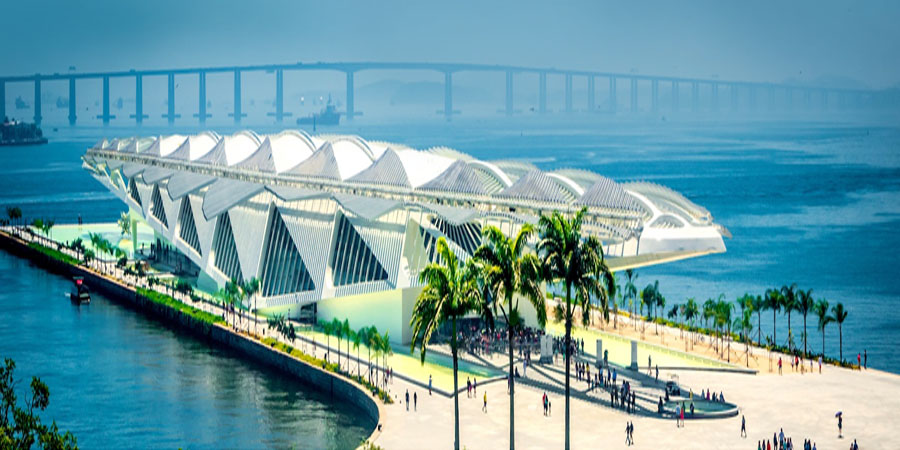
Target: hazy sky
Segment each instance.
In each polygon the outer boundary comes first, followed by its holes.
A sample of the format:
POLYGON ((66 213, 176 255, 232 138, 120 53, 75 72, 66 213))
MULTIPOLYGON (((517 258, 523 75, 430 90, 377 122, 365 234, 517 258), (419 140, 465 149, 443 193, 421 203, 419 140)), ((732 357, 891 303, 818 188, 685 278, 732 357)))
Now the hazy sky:
POLYGON ((811 82, 820 77, 856 79, 874 88, 900 83, 900 1, 881 0, 857 1, 599 1, 450 1, 440 2, 408 1, 252 1, 164 0, 146 1, 106 0, 12 0, 3 2, 0 29, 3 44, 0 59, 0 74, 25 74, 39 72, 65 72, 71 64, 81 71, 307 61, 373 60, 444 61, 502 63, 616 71, 768 81, 779 81, 791 78, 811 82))

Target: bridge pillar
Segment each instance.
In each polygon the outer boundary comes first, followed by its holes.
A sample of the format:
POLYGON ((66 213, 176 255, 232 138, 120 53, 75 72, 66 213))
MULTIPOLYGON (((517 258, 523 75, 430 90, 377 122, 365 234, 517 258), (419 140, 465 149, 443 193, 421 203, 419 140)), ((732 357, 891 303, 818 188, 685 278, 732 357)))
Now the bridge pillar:
POLYGON ((678 81, 672 80, 672 108, 673 112, 678 112, 680 108, 680 87, 678 81))
POLYGON ((513 101, 513 81, 514 75, 512 71, 506 71, 506 87, 505 110, 505 114, 510 117, 513 113, 514 104, 513 101))
POLYGON ((139 126, 141 124, 144 118, 149 117, 143 114, 143 104, 142 81, 142 75, 138 74, 135 81, 136 85, 135 102, 135 114, 130 117, 136 118, 136 122, 139 126))
POLYGON ((736 82, 730 85, 731 107, 732 112, 737 112, 739 105, 739 86, 736 82))
POLYGON ((232 114, 235 123, 238 124, 241 122, 241 118, 247 115, 242 113, 241 88, 241 71, 238 69, 234 69, 234 93, 233 97, 234 101, 234 111, 232 114))
POLYGON ((717 112, 719 104, 718 91, 718 83, 711 83, 711 101, 712 111, 717 112))
POLYGON ((162 116, 167 119, 167 120, 170 125, 174 123, 175 118, 180 117, 180 115, 175 114, 175 88, 174 73, 168 73, 167 76, 167 113, 162 116))
POLYGON ((109 76, 103 76, 102 81, 102 114, 96 117, 101 119, 104 125, 108 125, 111 119, 116 117, 110 114, 109 84, 109 76))
POLYGON ((201 124, 205 124, 207 118, 212 116, 207 111, 207 100, 206 77, 206 72, 201 70, 198 74, 198 113, 194 115, 196 116, 201 124))
POLYGON ((592 112, 596 109, 595 102, 595 77, 592 75, 587 75, 587 87, 588 91, 587 96, 587 106, 588 112, 592 112))
POLYGON ((752 85, 750 87, 749 85, 748 102, 748 106, 751 111, 755 111, 756 107, 756 87, 752 85))
POLYGON ((348 71, 346 74, 346 115, 348 121, 352 121, 354 116, 356 115, 354 101, 354 72, 348 71))
POLYGON ((275 114, 276 122, 281 123, 283 120, 284 113, 283 108, 283 70, 279 69, 276 72, 276 99, 275 97, 276 109, 275 114))
POLYGON ((659 106, 659 80, 654 78, 651 82, 651 109, 654 113, 658 112, 659 106))
POLYGON ((449 72, 445 72, 444 88, 444 115, 446 120, 449 121, 451 120, 453 112, 452 95, 452 72, 447 71, 449 72))
POLYGON ((617 92, 616 82, 616 78, 610 75, 609 80, 609 109, 611 113, 615 114, 617 109, 617 100, 616 96, 617 92))
POLYGON ((547 72, 540 72, 539 77, 539 113, 544 114, 547 112, 547 72))
POLYGON ((74 77, 69 78, 69 95, 68 99, 69 103, 68 108, 68 119, 70 126, 74 126, 76 123, 76 113, 77 109, 76 102, 76 82, 74 77))
POLYGON ((638 81, 635 77, 630 80, 630 111, 635 114, 638 110, 638 81))
POLYGON ((694 81, 692 84, 692 103, 691 107, 693 112, 699 112, 699 82, 694 81))
POLYGON ((565 74, 565 111, 570 114, 573 110, 572 95, 572 88, 573 80, 572 74, 565 74))
POLYGON ((285 113, 283 104, 284 100, 283 83, 283 70, 278 68, 275 72, 276 89, 275 90, 275 112, 266 114, 269 116, 274 116, 277 123, 283 122, 283 118, 291 116, 291 113, 285 113))
POLYGON ((34 120, 35 124, 39 126, 41 123, 42 118, 41 101, 41 84, 40 77, 36 77, 34 85, 34 120))

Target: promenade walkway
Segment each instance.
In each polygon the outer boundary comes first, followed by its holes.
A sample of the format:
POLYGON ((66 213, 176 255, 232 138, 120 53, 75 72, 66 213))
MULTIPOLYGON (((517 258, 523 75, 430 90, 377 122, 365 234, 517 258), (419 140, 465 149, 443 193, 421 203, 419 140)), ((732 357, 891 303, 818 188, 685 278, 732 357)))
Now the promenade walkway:
MULTIPOLYGON (((697 393, 701 388, 724 392, 728 401, 741 405, 740 415, 727 419, 688 421, 684 428, 676 428, 674 420, 643 412, 631 414, 604 405, 604 399, 586 391, 584 382, 572 381, 576 392, 572 400, 572 448, 624 448, 626 421, 635 423, 635 449, 755 448, 757 440, 770 438, 781 429, 799 445, 805 437, 812 439, 820 449, 846 449, 855 438, 863 448, 900 449, 900 436, 896 432, 896 411, 900 410, 900 376, 875 370, 859 371, 826 366, 821 374, 784 371, 784 375, 757 376, 726 372, 660 369, 660 381, 676 375, 683 386, 689 386, 697 393), (839 439, 834 415, 838 410, 844 413, 844 439, 839 439), (740 437, 741 414, 746 417, 749 435, 746 439, 740 437)), ((387 449, 453 448, 453 397, 435 392, 431 395, 421 383, 397 376, 385 386, 396 403, 383 407, 382 429, 375 439, 375 444, 387 449), (417 398, 416 405, 405 406, 406 391, 417 398)), ((563 375, 560 361, 552 365, 531 367, 525 372, 519 361, 516 367, 526 375, 516 386, 516 440, 519 449, 561 448, 564 434, 564 399, 557 388, 563 375), (543 415, 541 399, 546 390, 552 405, 551 415, 543 415)), ((477 394, 467 397, 463 378, 459 397, 462 446, 469 449, 491 449, 507 447, 509 434, 509 399, 505 380, 479 384, 477 394), (483 396, 486 392, 488 401, 487 408, 483 408, 483 396)), ((635 388, 648 399, 640 401, 644 410, 649 409, 653 395, 660 388, 649 377, 636 375, 635 388)), ((262 321, 240 317, 233 326, 246 332, 272 335, 262 321)), ((142 280, 128 279, 112 264, 97 261, 91 265, 94 269, 149 288, 142 280)), ((327 350, 318 341, 313 351, 310 341, 294 342, 295 347, 324 359, 327 350)), ((220 316, 225 312, 221 307, 212 303, 191 301, 178 297, 189 304, 220 316)), ((504 367, 507 355, 487 355, 479 358, 500 368, 504 367)), ((365 373, 368 365, 363 357, 359 368, 365 373)))

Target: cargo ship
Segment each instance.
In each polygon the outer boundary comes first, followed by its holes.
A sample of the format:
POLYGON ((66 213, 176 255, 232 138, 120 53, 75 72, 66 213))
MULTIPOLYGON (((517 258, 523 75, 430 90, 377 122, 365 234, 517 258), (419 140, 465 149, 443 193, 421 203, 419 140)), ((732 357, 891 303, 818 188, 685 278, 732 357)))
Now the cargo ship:
POLYGON ((0 146, 14 146, 37 145, 45 144, 49 141, 43 136, 42 131, 36 124, 20 122, 5 118, 1 126, 0 124, 0 146))
POLYGON ((316 114, 312 114, 306 117, 297 118, 297 124, 302 125, 313 125, 314 127, 317 125, 334 126, 339 125, 341 113, 338 112, 332 102, 330 95, 328 101, 328 102, 325 108, 316 114))

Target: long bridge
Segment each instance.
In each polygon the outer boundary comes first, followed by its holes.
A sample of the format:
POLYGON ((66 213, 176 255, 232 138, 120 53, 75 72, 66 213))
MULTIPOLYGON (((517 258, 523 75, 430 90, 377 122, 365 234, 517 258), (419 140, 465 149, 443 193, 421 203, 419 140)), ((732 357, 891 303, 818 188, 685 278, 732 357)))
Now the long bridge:
POLYGON ((275 109, 269 113, 278 123, 291 114, 284 109, 284 71, 331 71, 343 73, 346 79, 345 116, 349 121, 360 114, 354 107, 354 74, 364 71, 386 70, 395 71, 434 71, 444 74, 444 97, 442 113, 448 120, 458 112, 453 105, 453 75, 460 72, 479 72, 505 75, 505 105, 500 111, 508 115, 516 114, 513 86, 517 74, 536 74, 538 78, 538 113, 547 113, 547 81, 550 76, 564 77, 565 87, 565 112, 574 112, 573 79, 579 77, 587 80, 586 111, 599 111, 596 100, 597 80, 609 82, 608 98, 603 112, 618 113, 617 83, 628 83, 629 103, 623 112, 637 113, 640 86, 649 84, 650 110, 655 113, 666 109, 673 112, 728 111, 754 111, 763 107, 767 110, 794 112, 836 109, 869 109, 895 105, 898 96, 895 91, 832 88, 793 84, 682 77, 504 65, 453 63, 395 62, 326 62, 279 64, 101 72, 38 74, 0 77, 0 117, 6 117, 6 85, 12 83, 34 83, 34 122, 41 124, 41 87, 44 82, 69 81, 68 120, 71 126, 76 124, 76 81, 81 80, 102 80, 102 113, 97 116, 106 126, 115 116, 110 113, 110 78, 133 78, 135 83, 135 111, 130 117, 139 125, 147 116, 143 109, 143 79, 147 77, 166 77, 168 85, 167 111, 163 116, 171 125, 179 116, 175 111, 175 77, 197 77, 199 95, 198 110, 195 116, 202 125, 207 120, 206 76, 212 73, 234 73, 233 117, 236 124, 242 120, 241 77, 243 73, 254 72, 274 73, 275 109), (680 96, 686 85, 690 88, 690 109, 681 105, 680 96), (660 105, 660 85, 670 88, 668 105, 660 105), (730 101, 720 101, 720 91, 728 94, 730 101), (701 89, 706 101, 701 103, 701 89))

